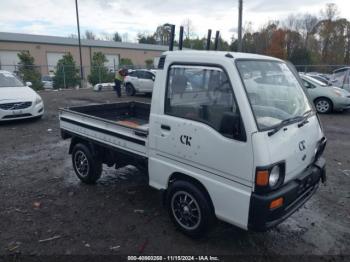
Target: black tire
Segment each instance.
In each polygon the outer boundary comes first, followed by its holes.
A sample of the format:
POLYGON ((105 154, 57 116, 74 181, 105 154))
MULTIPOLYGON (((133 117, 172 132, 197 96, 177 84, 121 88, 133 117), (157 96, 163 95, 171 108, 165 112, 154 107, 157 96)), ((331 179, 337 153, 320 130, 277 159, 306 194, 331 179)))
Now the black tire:
POLYGON ((198 187, 192 183, 180 180, 171 184, 167 193, 166 204, 170 218, 179 230, 190 237, 197 238, 205 234, 210 228, 215 220, 215 215, 208 195, 198 187), (181 205, 181 199, 183 200, 181 205), (200 211, 196 211, 197 208, 200 211))
POLYGON ((83 144, 79 143, 74 146, 72 153, 72 162, 74 170, 79 179, 83 182, 87 184, 93 184, 100 178, 102 171, 102 165, 101 161, 96 158, 94 158, 89 148, 83 144))
POLYGON ((326 114, 332 112, 333 110, 333 105, 330 99, 322 97, 320 98, 319 98, 314 101, 315 107, 318 113, 322 114, 326 114))
POLYGON ((133 85, 129 83, 128 82, 125 86, 125 90, 127 95, 130 96, 134 96, 135 94, 135 89, 133 85))

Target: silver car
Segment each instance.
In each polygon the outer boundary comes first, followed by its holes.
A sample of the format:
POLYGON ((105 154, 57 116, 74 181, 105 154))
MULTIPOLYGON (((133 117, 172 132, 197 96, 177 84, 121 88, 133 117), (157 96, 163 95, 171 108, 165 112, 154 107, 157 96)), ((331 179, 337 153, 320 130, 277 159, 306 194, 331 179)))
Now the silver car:
POLYGON ((340 88, 333 86, 328 86, 321 82, 316 79, 304 74, 300 74, 301 79, 311 98, 315 105, 315 107, 318 113, 328 113, 333 111, 341 111, 345 109, 350 109, 350 92, 340 88))

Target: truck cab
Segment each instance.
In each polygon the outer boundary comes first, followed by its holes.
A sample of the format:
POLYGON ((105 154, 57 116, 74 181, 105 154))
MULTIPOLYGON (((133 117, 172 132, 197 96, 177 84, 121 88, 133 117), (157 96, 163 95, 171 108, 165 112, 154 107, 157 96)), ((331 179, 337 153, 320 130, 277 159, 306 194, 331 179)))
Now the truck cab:
MULTIPOLYGON (((72 144, 73 162, 74 166, 74 147, 87 137, 88 148, 96 153, 88 153, 88 165, 94 165, 94 161, 101 163, 116 163, 125 150, 126 159, 142 158, 149 177, 149 185, 163 192, 164 202, 175 225, 184 233, 191 236, 202 235, 217 218, 247 230, 264 231, 280 223, 303 205, 316 191, 321 181, 326 181, 325 162, 321 155, 327 143, 318 117, 297 74, 289 64, 276 58, 252 54, 224 52, 190 51, 164 52, 159 61, 159 68, 155 82, 151 105, 142 121, 134 114, 141 115, 142 107, 133 105, 134 109, 125 114, 125 109, 121 111, 125 118, 116 126, 108 126, 104 143, 100 135, 91 133, 107 127, 97 127, 96 115, 91 129, 85 122, 78 130, 86 128, 72 144), (106 157, 106 150, 112 150, 111 146, 115 148, 114 157, 106 157), (113 140, 109 136, 111 131, 120 134, 113 140), (95 144, 105 149, 96 149, 88 144, 95 144)), ((63 109, 61 117, 61 126, 64 138, 76 137, 72 121, 80 122, 63 109), (67 125, 62 122, 62 117, 70 121, 67 125)), ((88 120, 88 109, 79 109, 83 119, 88 120)))

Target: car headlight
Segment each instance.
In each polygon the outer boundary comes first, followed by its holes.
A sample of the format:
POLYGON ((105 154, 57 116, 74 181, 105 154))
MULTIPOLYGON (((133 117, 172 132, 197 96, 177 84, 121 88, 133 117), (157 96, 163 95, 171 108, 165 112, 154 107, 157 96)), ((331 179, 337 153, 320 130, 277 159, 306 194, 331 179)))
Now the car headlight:
POLYGON ((280 175, 280 168, 279 166, 275 166, 271 169, 269 177, 269 186, 272 187, 273 187, 278 183, 280 175))
POLYGON ((346 97, 346 94, 338 90, 333 90, 333 93, 338 96, 341 97, 346 97))
POLYGON ((39 96, 37 96, 35 101, 35 105, 36 105, 42 102, 42 98, 39 96))
POLYGON ((278 188, 283 184, 285 173, 285 163, 284 161, 282 162, 276 163, 272 165, 263 167, 257 167, 256 169, 255 184, 255 192, 260 193, 265 193, 269 192, 278 188))

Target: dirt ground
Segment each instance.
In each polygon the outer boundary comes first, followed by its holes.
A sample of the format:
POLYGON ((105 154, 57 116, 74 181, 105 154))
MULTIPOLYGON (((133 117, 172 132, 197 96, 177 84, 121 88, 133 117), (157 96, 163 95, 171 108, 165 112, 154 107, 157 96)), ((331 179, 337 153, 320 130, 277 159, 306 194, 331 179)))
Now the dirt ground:
MULTIPOLYGON (((58 119, 58 108, 71 105, 117 101, 115 94, 110 91, 96 93, 90 90, 71 90, 67 91, 41 91, 46 107, 43 119, 0 124, 0 255, 16 254, 35 255, 48 255, 133 254, 159 254, 266 255, 350 255, 350 111, 321 116, 328 142, 325 154, 327 161, 328 180, 326 186, 322 186, 306 205, 279 226, 265 233, 246 232, 224 223, 218 223, 208 236, 198 240, 192 240, 176 231, 161 203, 159 193, 148 186, 145 177, 131 166, 118 170, 105 168, 103 176, 96 185, 90 186, 81 183, 75 176, 68 153, 69 141, 61 140, 58 119)), ((136 99, 147 101, 151 98, 139 95, 136 99)))

